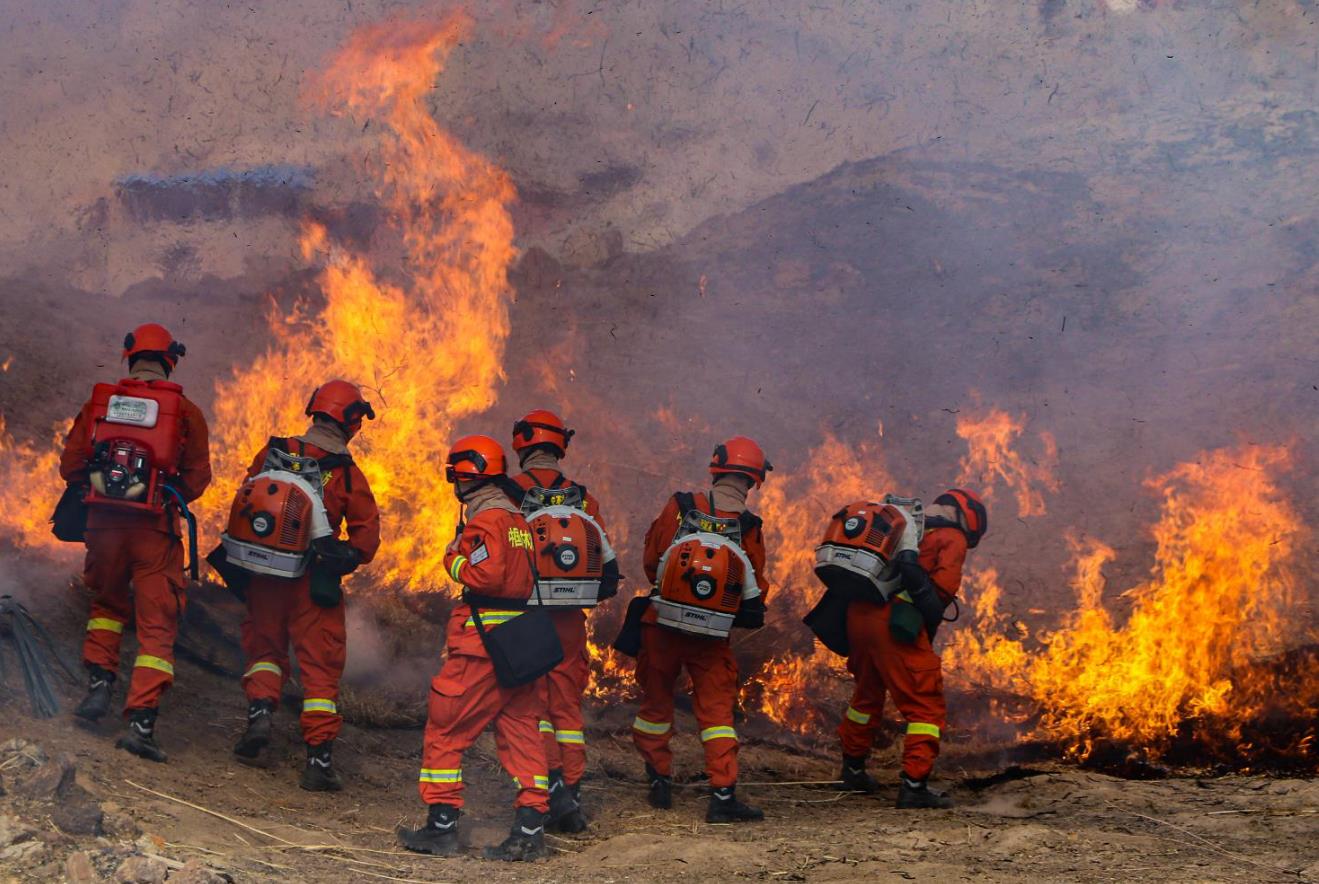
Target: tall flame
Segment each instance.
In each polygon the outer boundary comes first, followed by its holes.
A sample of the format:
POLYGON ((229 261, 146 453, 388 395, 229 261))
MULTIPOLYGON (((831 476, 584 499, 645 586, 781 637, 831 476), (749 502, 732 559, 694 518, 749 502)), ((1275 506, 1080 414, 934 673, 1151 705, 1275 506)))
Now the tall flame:
POLYGON ((1100 543, 1073 543, 1079 606, 1058 631, 1042 637, 1043 647, 1031 653, 1021 641, 1000 634, 1005 618, 995 610, 992 580, 977 600, 979 638, 961 632, 945 659, 962 677, 1029 694, 1040 710, 1039 734, 1061 741, 1072 754, 1087 758, 1100 740, 1140 746, 1157 758, 1185 728, 1222 735, 1229 746, 1241 737, 1241 725, 1267 707, 1288 706, 1301 716, 1319 700, 1319 683, 1303 677, 1290 686, 1291 695, 1275 696, 1276 682, 1258 670, 1261 659, 1278 655, 1295 636, 1286 619, 1295 601, 1296 580, 1292 560, 1302 529, 1291 502, 1280 492, 1277 476, 1289 461, 1286 450, 1275 446, 1207 452, 1148 483, 1162 498, 1162 511, 1152 529, 1157 546, 1151 578, 1122 594, 1135 600, 1129 615, 1121 626, 1103 605, 1103 566, 1114 558, 1114 550, 1100 543))
POLYGON ((515 255, 509 205, 515 193, 507 174, 463 146, 436 123, 424 103, 447 53, 465 29, 467 20, 456 16, 443 22, 391 21, 362 28, 352 36, 309 90, 314 105, 332 114, 372 122, 380 135, 369 169, 378 176, 377 195, 405 251, 406 280, 398 284, 384 278, 396 262, 333 243, 322 226, 308 223, 303 236, 304 253, 324 260, 320 281, 325 305, 300 304, 287 320, 271 314, 275 342, 264 355, 217 386, 215 409, 215 483, 202 502, 215 529, 248 462, 271 432, 294 432, 304 423, 303 408, 314 384, 339 376, 362 383, 377 406, 378 420, 367 424, 354 446, 380 506, 384 543, 371 579, 414 589, 444 584, 442 531, 457 522, 457 504, 439 466, 459 419, 483 411, 494 403, 509 326, 507 270, 515 255))
POLYGON ((1019 517, 1043 515, 1046 511, 1043 491, 1058 491, 1059 482, 1056 476, 1057 462, 1057 447, 1052 434, 1040 432, 1042 451, 1038 458, 1028 459, 1017 449, 1016 444, 1024 429, 1024 420, 1000 409, 990 408, 981 413, 960 415, 956 423, 956 433, 968 443, 968 453, 962 460, 958 482, 972 483, 985 489, 987 499, 991 499, 994 485, 1001 480, 1015 495, 1019 517))

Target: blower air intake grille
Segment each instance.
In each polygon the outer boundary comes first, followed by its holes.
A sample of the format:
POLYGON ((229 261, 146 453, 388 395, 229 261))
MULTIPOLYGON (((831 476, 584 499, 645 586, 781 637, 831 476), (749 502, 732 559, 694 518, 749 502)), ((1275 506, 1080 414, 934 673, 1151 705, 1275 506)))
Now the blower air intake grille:
POLYGON ((312 503, 303 492, 296 488, 292 488, 286 497, 280 522, 280 544, 290 548, 297 548, 306 545, 305 527, 312 503))

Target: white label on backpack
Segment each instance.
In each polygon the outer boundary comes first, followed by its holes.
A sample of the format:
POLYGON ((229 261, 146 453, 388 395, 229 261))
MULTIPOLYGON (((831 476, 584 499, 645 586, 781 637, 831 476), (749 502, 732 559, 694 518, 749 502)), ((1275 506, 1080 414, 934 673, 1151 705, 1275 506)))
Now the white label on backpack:
POLYGON ((469 563, 473 565, 479 564, 487 559, 489 554, 487 548, 484 543, 475 549, 469 558, 469 563))
POLYGON ((138 426, 145 428, 152 428, 156 426, 159 410, 159 403, 152 399, 120 395, 113 395, 109 398, 105 420, 110 423, 138 426))

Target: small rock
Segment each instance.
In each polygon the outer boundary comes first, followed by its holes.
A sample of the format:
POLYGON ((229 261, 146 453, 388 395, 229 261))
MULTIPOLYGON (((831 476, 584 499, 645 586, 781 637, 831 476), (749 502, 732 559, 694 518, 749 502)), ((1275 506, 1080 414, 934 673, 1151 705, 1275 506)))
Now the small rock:
POLYGON ((102 825, 105 834, 112 838, 123 840, 134 840, 140 835, 141 831, 135 819, 128 814, 120 812, 111 812, 109 803, 101 805, 104 813, 102 825))
POLYGON ((157 858, 145 856, 132 856, 125 860, 116 872, 114 880, 123 884, 162 884, 166 879, 168 871, 166 864, 157 858))
POLYGON ((76 773, 74 761, 71 755, 63 754, 55 759, 47 762, 26 777, 18 781, 14 787, 16 792, 29 798, 40 800, 50 800, 67 792, 73 784, 76 773))
POLYGON ((200 860, 191 859, 183 867, 172 872, 168 878, 168 884, 226 884, 230 879, 203 864, 200 860))
POLYGON ((35 830, 19 818, 7 815, 0 815, 0 849, 11 845, 31 840, 35 834, 35 830))
POLYGON ((69 884, 91 884, 100 880, 100 876, 96 872, 92 864, 91 857, 87 851, 76 851, 68 856, 64 865, 64 872, 69 884))
POLYGON ((12 844, 0 850, 0 862, 22 864, 31 866, 42 861, 45 857, 47 848, 43 842, 36 840, 30 840, 12 844))
POLYGON ((103 813, 99 805, 89 799, 64 801, 56 805, 51 813, 51 819, 57 828, 69 835, 85 835, 98 836, 103 833, 103 813))

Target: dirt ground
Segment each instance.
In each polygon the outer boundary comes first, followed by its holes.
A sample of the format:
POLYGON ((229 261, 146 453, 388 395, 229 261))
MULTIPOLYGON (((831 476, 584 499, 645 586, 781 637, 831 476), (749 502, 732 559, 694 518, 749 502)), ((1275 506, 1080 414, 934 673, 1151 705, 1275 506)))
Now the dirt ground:
MULTIPOLYGON (((959 803, 953 811, 919 812, 894 810, 895 787, 875 797, 835 792, 829 784, 837 762, 826 753, 790 747, 788 739, 746 740, 742 753, 742 796, 767 811, 763 825, 706 825, 694 720, 679 713, 677 779, 682 783, 672 812, 655 811, 645 803, 641 765, 628 739, 629 705, 592 709, 588 726, 590 762, 583 790, 592 828, 583 836, 551 836, 552 858, 526 867, 495 865, 479 859, 479 847, 500 841, 510 820, 513 788, 496 763, 491 736, 486 734, 466 758, 468 855, 453 860, 422 857, 399 850, 391 833, 401 824, 415 825, 424 815, 415 787, 422 734, 418 728, 382 729, 348 724, 335 754, 348 788, 338 795, 305 793, 296 786, 303 755, 294 714, 281 710, 269 769, 236 765, 228 751, 243 726, 244 701, 235 679, 181 660, 176 687, 164 703, 159 737, 171 760, 160 766, 114 750, 119 720, 84 729, 69 714, 81 687, 61 684, 65 713, 48 720, 32 718, 14 666, 0 689, 0 881, 171 881, 355 881, 572 880, 592 876, 608 881, 748 878, 768 881, 889 880, 1115 880, 1240 881, 1319 880, 1319 781, 1253 776, 1124 780, 1054 762, 1013 765, 1013 746, 956 736, 946 744, 939 775, 959 803), (77 782, 54 786, 62 765, 73 765, 77 782)), ((76 649, 80 612, 72 592, 68 603, 45 617, 64 649, 76 649)), ((897 767, 897 747, 879 749, 871 768, 883 778, 897 767)), ((395 681, 409 684, 427 673, 402 671, 395 681)))

